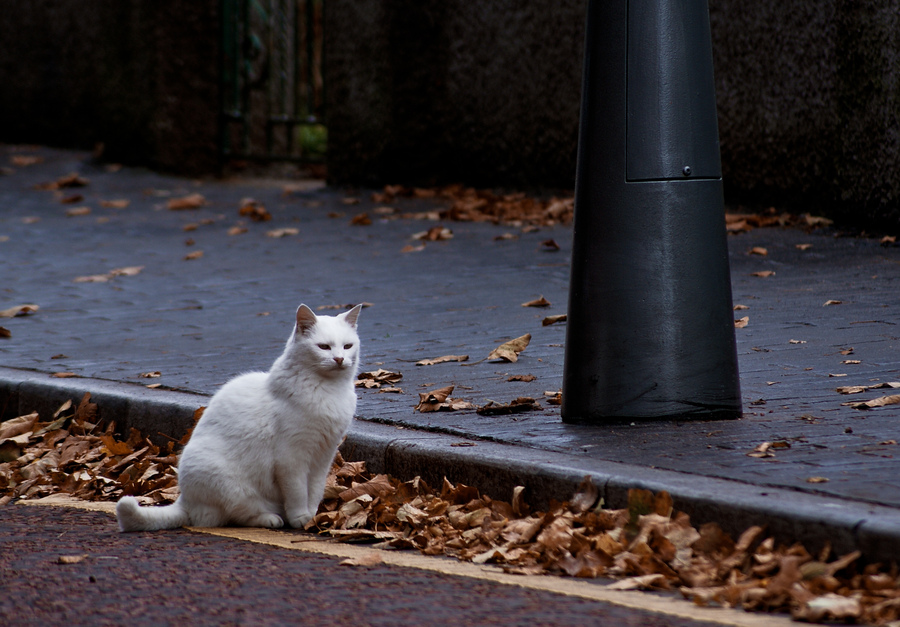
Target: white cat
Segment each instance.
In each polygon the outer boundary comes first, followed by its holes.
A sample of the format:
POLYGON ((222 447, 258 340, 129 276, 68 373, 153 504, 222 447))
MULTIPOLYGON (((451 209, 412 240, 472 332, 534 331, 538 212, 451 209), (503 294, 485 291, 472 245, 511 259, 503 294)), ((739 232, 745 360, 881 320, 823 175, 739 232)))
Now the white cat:
POLYGON ((296 324, 283 353, 267 373, 248 373, 229 381, 214 395, 182 453, 178 468, 181 495, 173 505, 142 508, 134 497, 126 496, 119 500, 116 510, 121 531, 168 529, 189 525, 201 527, 232 525, 278 528, 286 524, 300 529, 315 515, 337 447, 351 425, 357 402, 354 384, 360 352, 356 324, 361 305, 335 317, 317 315, 304 304, 297 309, 296 324))

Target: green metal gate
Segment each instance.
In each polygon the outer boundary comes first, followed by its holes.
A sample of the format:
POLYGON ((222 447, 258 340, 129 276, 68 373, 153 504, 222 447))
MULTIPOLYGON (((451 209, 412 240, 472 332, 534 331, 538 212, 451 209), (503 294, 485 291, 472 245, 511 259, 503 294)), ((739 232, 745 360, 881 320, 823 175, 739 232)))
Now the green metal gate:
POLYGON ((222 0, 223 41, 221 153, 227 159, 315 162, 324 161, 327 135, 324 119, 324 79, 322 71, 323 47, 322 13, 324 0, 222 0))

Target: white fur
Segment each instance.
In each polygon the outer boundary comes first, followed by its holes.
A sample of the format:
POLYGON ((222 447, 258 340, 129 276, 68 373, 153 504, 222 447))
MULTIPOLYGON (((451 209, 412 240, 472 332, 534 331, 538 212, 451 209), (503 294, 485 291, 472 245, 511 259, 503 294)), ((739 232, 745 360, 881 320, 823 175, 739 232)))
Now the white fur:
POLYGON ((355 326, 361 305, 336 317, 316 315, 304 304, 297 309, 297 323, 285 348, 268 373, 248 373, 229 381, 214 395, 182 453, 178 468, 181 495, 173 505, 142 508, 133 497, 124 497, 117 503, 117 515, 121 531, 168 529, 188 525, 203 527, 234 525, 279 528, 286 523, 296 528, 302 527, 315 515, 336 450, 350 426, 357 405, 354 384, 359 358, 359 341, 355 326))

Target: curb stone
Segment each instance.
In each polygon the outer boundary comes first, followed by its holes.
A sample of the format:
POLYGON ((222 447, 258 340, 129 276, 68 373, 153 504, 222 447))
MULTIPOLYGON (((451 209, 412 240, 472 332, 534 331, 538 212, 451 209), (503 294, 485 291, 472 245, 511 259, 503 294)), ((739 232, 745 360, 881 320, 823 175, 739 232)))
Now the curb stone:
MULTIPOLYGON (((566 501, 587 475, 597 487, 606 506, 617 508, 625 505, 629 488, 669 491, 678 509, 687 513, 695 525, 714 521, 735 537, 751 525, 762 525, 781 542, 802 542, 813 552, 830 542, 837 555, 859 550, 871 561, 900 560, 900 513, 892 508, 804 493, 615 462, 571 457, 563 454, 398 427, 356 420, 340 451, 349 459, 366 461, 370 470, 407 478, 418 475, 435 487, 445 478, 479 487, 480 492, 507 500, 515 486, 523 485, 528 502, 535 508, 544 509, 553 501, 566 501)), ((180 439, 191 425, 194 411, 208 402, 210 396, 176 391, 148 389, 141 385, 86 378, 55 379, 42 372, 0 367, 0 420, 35 411, 50 415, 67 400, 77 401, 89 392, 103 419, 115 419, 120 431, 137 428, 159 442, 161 434, 180 439)))

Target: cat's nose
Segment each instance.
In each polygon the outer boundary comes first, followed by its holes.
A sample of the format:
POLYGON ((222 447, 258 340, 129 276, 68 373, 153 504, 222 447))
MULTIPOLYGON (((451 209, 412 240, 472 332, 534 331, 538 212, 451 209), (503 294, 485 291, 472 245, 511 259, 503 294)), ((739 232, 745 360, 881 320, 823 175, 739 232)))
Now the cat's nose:
POLYGON ((342 357, 333 357, 334 361, 339 365, 342 365, 344 358, 342 357))

